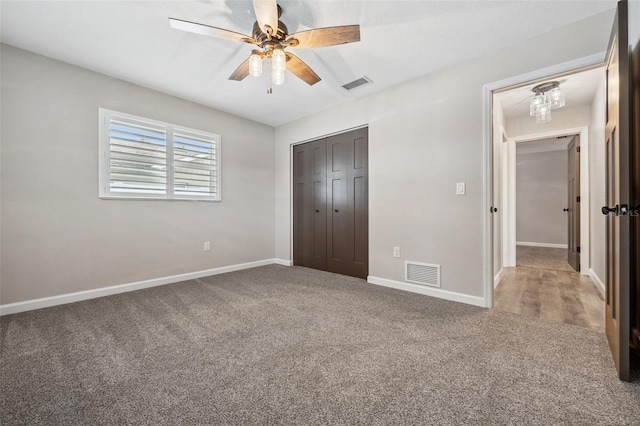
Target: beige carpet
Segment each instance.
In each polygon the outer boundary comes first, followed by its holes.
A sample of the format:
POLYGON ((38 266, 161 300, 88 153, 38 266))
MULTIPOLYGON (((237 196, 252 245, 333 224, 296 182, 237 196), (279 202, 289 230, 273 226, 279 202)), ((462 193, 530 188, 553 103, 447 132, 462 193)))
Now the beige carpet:
POLYGON ((640 425, 640 384, 618 382, 604 334, 578 327, 534 321, 517 315, 465 305, 371 285, 362 280, 307 269, 274 265, 9 316, 1 318, 0 385, 0 425, 246 425, 250 424, 435 425, 640 425))
POLYGON ((544 247, 538 247, 524 246, 516 245, 516 266, 523 266, 530 267, 563 271, 574 271, 567 261, 567 249, 544 247))

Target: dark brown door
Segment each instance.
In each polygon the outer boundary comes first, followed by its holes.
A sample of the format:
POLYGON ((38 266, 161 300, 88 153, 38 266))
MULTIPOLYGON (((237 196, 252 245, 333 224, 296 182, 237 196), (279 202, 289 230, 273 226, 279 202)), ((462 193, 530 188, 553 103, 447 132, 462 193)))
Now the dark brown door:
POLYGON ((631 134, 630 87, 628 36, 628 16, 627 1, 618 2, 618 7, 609 44, 607 59, 607 122, 605 132, 606 156, 606 198, 609 210, 603 209, 603 213, 607 213, 606 224, 607 253, 606 314, 606 334, 620 380, 630 380, 630 295, 632 243, 630 223, 632 216, 619 214, 623 205, 632 205, 630 197, 632 188, 630 140, 631 134))
MULTIPOLYGON (((634 99, 631 111, 634 147, 633 154, 635 161, 633 184, 633 205, 640 208, 640 3, 634 2, 629 7, 629 28, 632 63, 632 75, 634 99)), ((635 216, 631 219, 635 236, 633 240, 633 246, 635 254, 631 263, 632 268, 632 282, 636 284, 631 286, 632 314, 631 334, 632 346, 635 350, 636 357, 640 358, 640 242, 640 217, 635 216)), ((639 210, 634 214, 640 214, 639 210)))
POLYGON ((326 271, 326 226, 327 220, 326 185, 326 139, 320 140, 295 146, 293 152, 293 158, 294 188, 293 192, 294 202, 294 264, 326 271))
POLYGON ((303 266, 358 277, 367 278, 368 272, 368 130, 364 128, 295 146, 293 150, 294 246, 294 265, 303 266))
POLYGON ((568 262, 574 270, 580 271, 580 181, 579 136, 574 136, 568 146, 568 262))
POLYGON ((342 274, 366 278, 368 273, 368 175, 367 170, 368 158, 368 146, 367 129, 361 129, 330 137, 327 142, 327 270, 342 274))

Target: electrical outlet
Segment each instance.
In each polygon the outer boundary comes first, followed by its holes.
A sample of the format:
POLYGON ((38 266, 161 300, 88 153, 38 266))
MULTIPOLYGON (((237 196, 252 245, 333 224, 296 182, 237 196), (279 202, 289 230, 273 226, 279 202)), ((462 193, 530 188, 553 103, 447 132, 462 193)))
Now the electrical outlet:
POLYGON ((400 257, 400 248, 398 247, 394 247, 393 250, 393 257, 398 258, 400 257))
POLYGON ((210 241, 205 241, 204 244, 204 251, 210 251, 211 248, 210 241))

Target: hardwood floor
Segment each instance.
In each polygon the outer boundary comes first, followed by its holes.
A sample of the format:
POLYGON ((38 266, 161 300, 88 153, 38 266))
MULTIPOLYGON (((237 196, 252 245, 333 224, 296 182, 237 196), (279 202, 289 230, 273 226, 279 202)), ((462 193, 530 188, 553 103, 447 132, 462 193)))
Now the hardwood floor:
POLYGON ((539 268, 568 271, 574 271, 567 261, 567 249, 558 248, 540 247, 524 246, 518 245, 516 248, 516 266, 538 267, 539 268))
POLYGON ((571 324, 601 331, 605 331, 604 318, 604 300, 600 292, 589 278, 576 272, 518 266, 504 269, 502 278, 494 291, 494 309, 520 314, 534 318, 552 322, 571 324))

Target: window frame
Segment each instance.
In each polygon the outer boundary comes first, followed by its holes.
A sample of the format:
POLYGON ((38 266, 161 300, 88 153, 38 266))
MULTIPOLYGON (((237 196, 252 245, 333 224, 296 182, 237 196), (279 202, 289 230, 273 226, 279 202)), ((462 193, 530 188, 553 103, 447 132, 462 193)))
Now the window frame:
POLYGON ((99 108, 99 134, 98 161, 99 169, 98 171, 99 199, 140 200, 192 201, 222 202, 221 164, 221 136, 216 134, 173 124, 134 115, 111 110, 104 108, 99 108), (111 119, 134 125, 145 126, 165 132, 166 168, 166 190, 164 194, 151 194, 131 192, 117 192, 111 191, 110 179, 111 175, 111 159, 110 155, 111 149, 110 127, 111 119), (215 159, 213 167, 215 168, 215 195, 176 194, 174 188, 174 171, 176 166, 174 160, 175 142, 173 136, 177 133, 184 136, 212 140, 215 153, 215 159))

